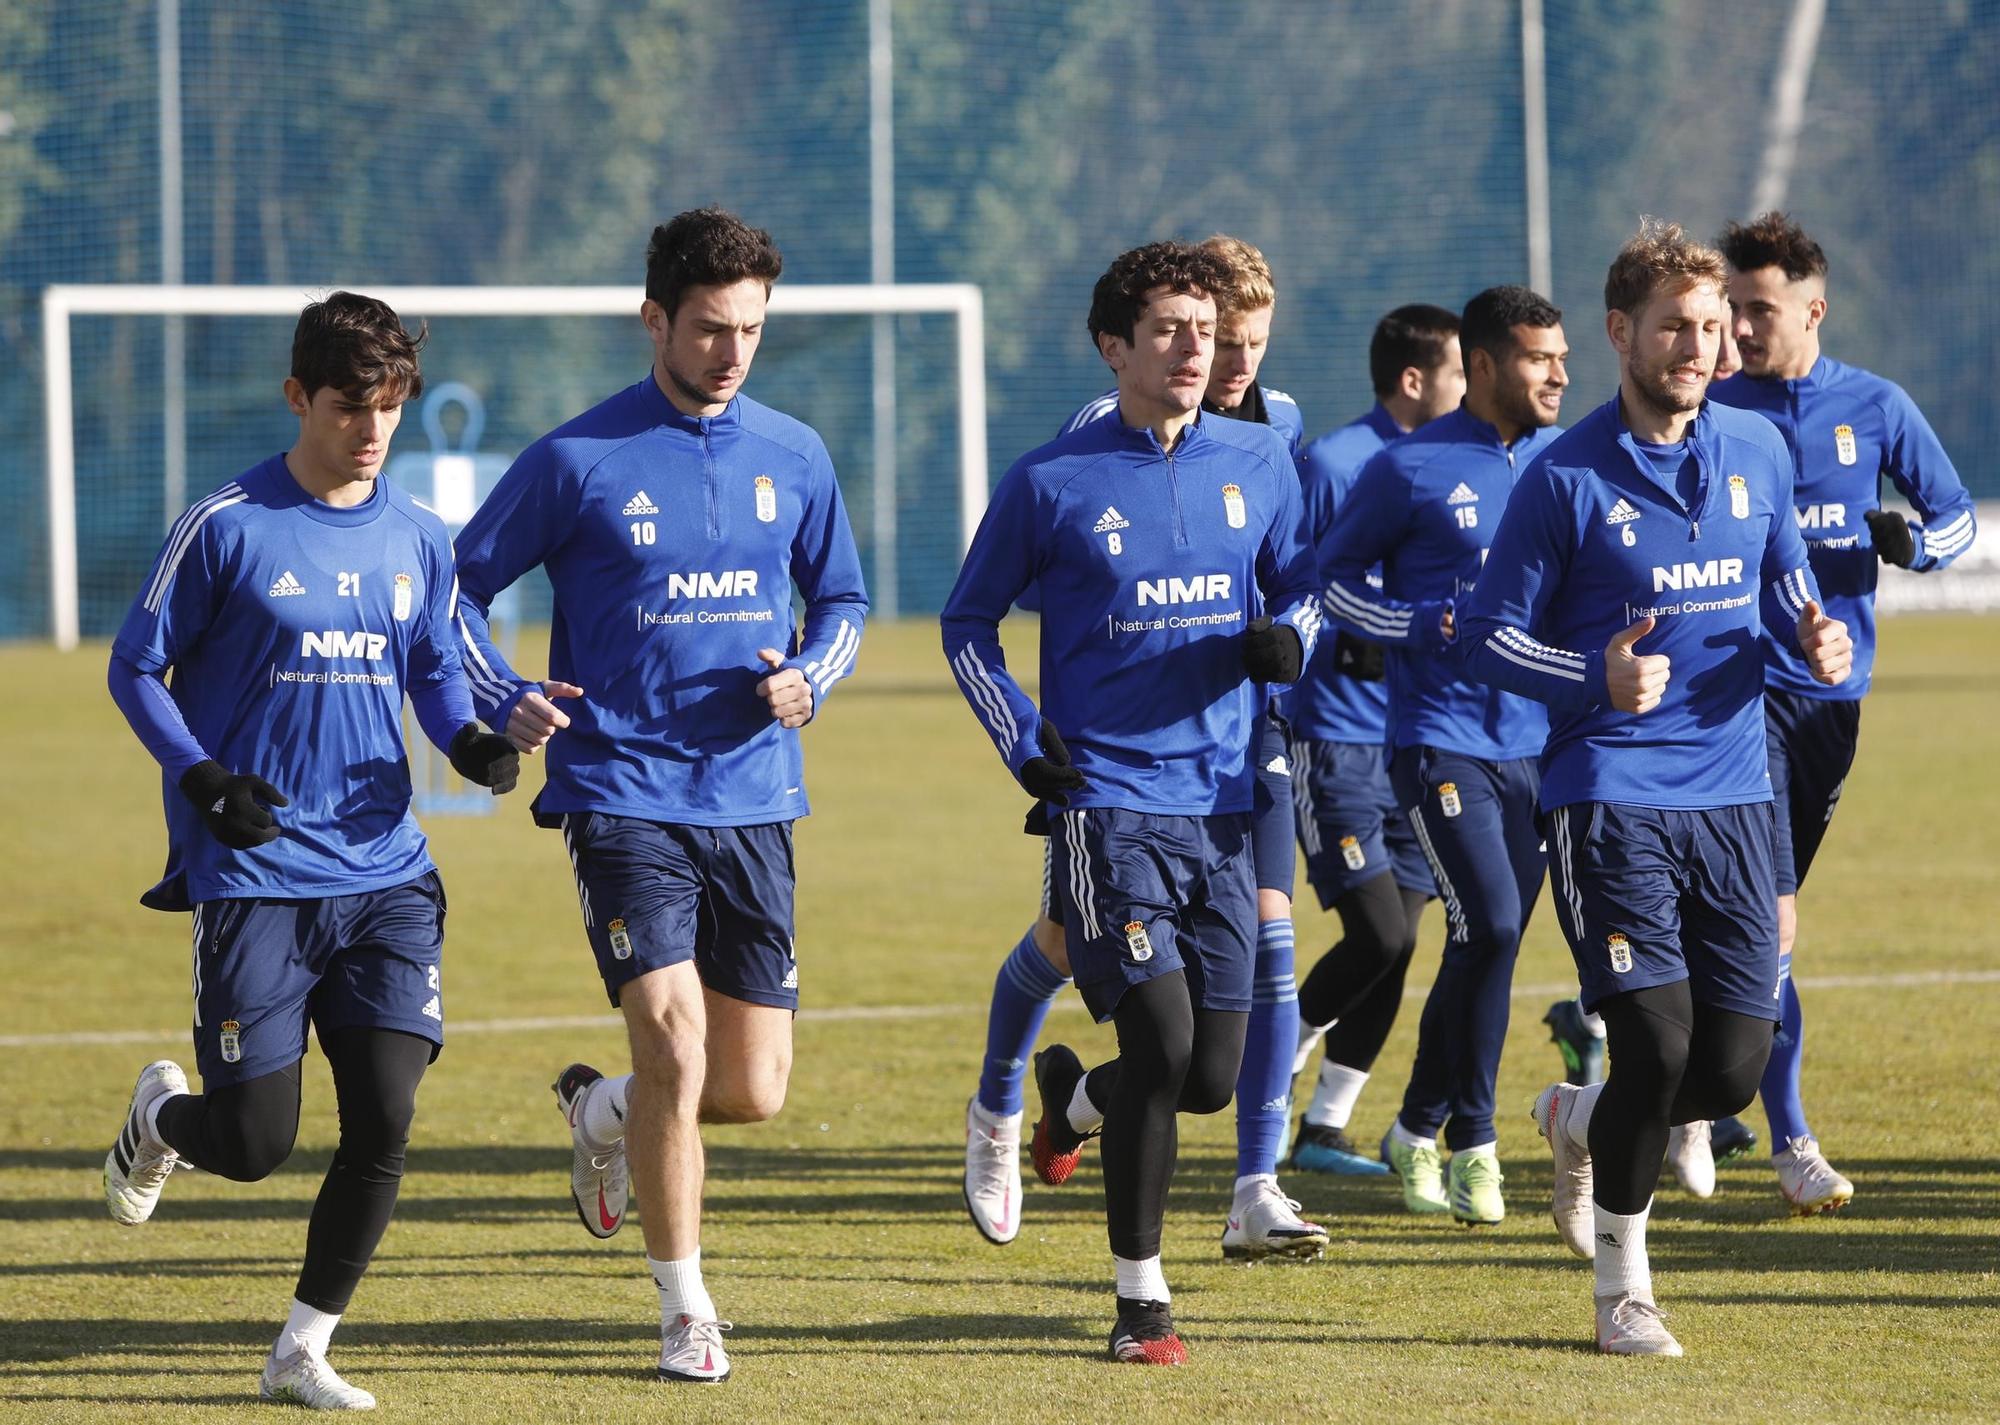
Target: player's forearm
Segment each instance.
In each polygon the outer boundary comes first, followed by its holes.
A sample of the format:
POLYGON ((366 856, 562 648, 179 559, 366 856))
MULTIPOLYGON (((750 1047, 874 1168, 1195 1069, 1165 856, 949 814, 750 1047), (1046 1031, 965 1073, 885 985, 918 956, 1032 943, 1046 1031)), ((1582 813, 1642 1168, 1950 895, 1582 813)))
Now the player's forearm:
POLYGON ((1277 607, 1282 610, 1274 615, 1275 623, 1293 628, 1300 638, 1303 659, 1309 663, 1313 655, 1323 620, 1320 601, 1310 593, 1302 593, 1278 603, 1277 607))
POLYGON ((460 654, 472 704, 480 718, 493 727, 504 726, 509 713, 525 692, 539 685, 515 672, 492 639, 485 606, 479 600, 461 593, 454 623, 460 646, 460 654))
POLYGON ((176 783, 191 768, 210 758, 192 733, 167 687, 157 676, 145 672, 115 651, 109 662, 107 682, 110 694, 136 736, 176 783))
POLYGON ((1961 508, 1911 527, 1917 538, 1918 557, 1910 567, 1917 572, 1928 572, 1946 567, 1972 546, 1977 534, 1976 515, 1969 501, 1961 508))
POLYGON ((409 698, 419 724, 428 740, 441 751, 448 753, 453 737, 466 723, 476 721, 475 705, 467 681, 455 668, 450 675, 437 681, 415 682, 409 689, 409 698))
POLYGON ((987 624, 985 638, 954 637, 953 621, 947 621, 945 644, 947 657, 961 691, 1011 772, 1018 775, 1021 765, 1037 752, 1038 711, 1008 673, 997 634, 997 624, 987 624))
POLYGON ((1566 711, 1581 711, 1607 703, 1603 650, 1586 655, 1544 644, 1519 626, 1493 619, 1466 617, 1459 637, 1470 672, 1484 683, 1566 711))
POLYGON ((1325 591, 1325 611, 1336 622, 1361 638, 1380 644, 1412 649, 1435 650, 1447 644, 1442 628, 1442 616, 1452 605, 1446 600, 1407 603, 1387 596, 1371 586, 1363 573, 1336 569, 1325 591))
POLYGON ((789 663, 804 672, 812 686, 815 707, 827 697, 834 685, 852 674, 855 668, 864 628, 867 604, 859 599, 825 600, 807 607, 801 649, 789 663))

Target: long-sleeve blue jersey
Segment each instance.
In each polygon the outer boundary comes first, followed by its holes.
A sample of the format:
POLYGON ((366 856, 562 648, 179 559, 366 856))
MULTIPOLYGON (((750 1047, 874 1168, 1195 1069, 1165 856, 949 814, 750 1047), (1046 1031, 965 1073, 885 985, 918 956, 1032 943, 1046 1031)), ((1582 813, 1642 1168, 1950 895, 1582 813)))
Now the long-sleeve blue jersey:
POLYGON ((1264 706, 1263 690, 1244 676, 1240 638, 1249 620, 1265 612, 1296 630, 1309 656, 1320 624, 1313 560, 1301 534, 1298 482, 1282 439, 1268 427, 1203 416, 1185 428, 1169 456, 1151 432, 1114 419, 1094 421, 1022 457, 998 484, 942 615, 944 649, 961 688, 1012 772, 1038 754, 1042 714, 1056 725, 1087 783, 1070 804, 1180 816, 1245 811, 1252 806, 1256 725, 1264 706), (1041 712, 1006 670, 997 630, 1008 607, 1033 583, 1041 592, 1041 712))
POLYGON ((238 851, 220 843, 174 784, 190 758, 166 756, 164 799, 170 853, 163 879, 144 900, 167 911, 218 898, 325 898, 400 885, 433 868, 415 818, 401 715, 405 693, 442 702, 440 725, 461 726, 473 716, 451 623, 454 592, 451 544, 438 517, 383 479, 359 506, 335 507, 310 497, 276 455, 190 506, 175 523, 113 644, 114 655, 149 677, 172 671, 171 697, 199 752, 235 772, 254 773, 277 787, 291 804, 273 811, 283 835, 264 846, 238 851))
POLYGON ((1477 586, 1459 610, 1461 642, 1472 670, 1488 682, 1540 700, 1556 710, 1542 763, 1542 806, 1598 800, 1685 811, 1770 800, 1763 708, 1760 595, 1767 588, 1795 625, 1808 600, 1819 597, 1791 511, 1792 460, 1777 432, 1761 418, 1709 401, 1691 425, 1686 448, 1697 469, 1695 492, 1685 503, 1635 443, 1614 397, 1549 447, 1527 472, 1508 505, 1477 586), (1633 652, 1668 656, 1670 677, 1659 705, 1642 715, 1610 707, 1604 652, 1614 636, 1647 615, 1657 621, 1633 652))
POLYGON ((1842 684, 1830 688, 1813 680, 1779 607, 1767 600, 1767 678, 1772 687, 1825 700, 1858 700, 1868 692, 1875 652, 1875 594, 1880 568, 1865 514, 1880 507, 1880 479, 1886 475, 1916 510, 1922 522, 1912 527, 1918 555, 1911 567, 1922 572, 1944 567, 1972 545, 1976 531, 1973 501, 1925 417, 1902 389, 1886 379, 1822 356, 1805 378, 1789 380, 1738 375, 1710 389, 1716 402, 1761 414, 1778 427, 1795 463, 1792 502, 1828 614, 1847 623, 1854 645, 1853 674, 1842 684))
POLYGON ((1525 432, 1508 447, 1494 427, 1460 407, 1387 446, 1363 466, 1328 537, 1321 559, 1327 613, 1358 635, 1387 646, 1389 741, 1393 747, 1428 746, 1494 761, 1532 757, 1541 751, 1548 727, 1546 711, 1536 702, 1475 681, 1441 631, 1441 618, 1475 584, 1499 519, 1522 472, 1560 433, 1554 428, 1525 432), (1380 565, 1381 587, 1371 584, 1367 573, 1380 565))
MULTIPOLYGON (((1303 415, 1295 399, 1287 393, 1252 382, 1256 392, 1260 396, 1267 424, 1280 434, 1293 458, 1298 457, 1303 437, 1303 415)), ((1073 413, 1063 426, 1060 433, 1067 434, 1092 421, 1116 413, 1119 393, 1114 389, 1090 401, 1073 413)), ((1228 419, 1241 419, 1230 413, 1212 411, 1228 419)), ((1246 395, 1246 404, 1257 405, 1256 396, 1246 395)))
MULTIPOLYGON (((1366 681, 1341 674, 1336 667, 1336 639, 1324 639, 1291 697, 1290 719, 1295 734, 1310 741, 1379 745, 1387 740, 1388 690, 1386 680, 1366 681)), ((1362 467, 1384 446, 1406 434, 1379 402, 1365 415, 1305 446, 1298 459, 1307 534, 1323 571, 1333 524, 1362 467)), ((1380 588, 1380 568, 1364 572, 1371 585, 1380 588)))
POLYGON ((816 709, 855 665, 867 604, 859 562, 832 467, 819 436, 803 424, 740 395, 715 417, 693 418, 674 408, 651 375, 541 438, 521 455, 459 536, 461 627, 475 702, 496 727, 532 684, 510 668, 488 636, 487 611, 495 595, 538 564, 545 566, 555 594, 547 676, 583 687, 583 698, 559 704, 572 721, 548 743, 548 782, 535 807, 545 824, 567 811, 597 811, 681 824, 728 827, 788 820, 808 813, 798 732, 779 725, 754 688, 771 671, 756 655, 775 648, 811 680, 816 709), (803 633, 794 626, 793 586, 805 601, 803 633))

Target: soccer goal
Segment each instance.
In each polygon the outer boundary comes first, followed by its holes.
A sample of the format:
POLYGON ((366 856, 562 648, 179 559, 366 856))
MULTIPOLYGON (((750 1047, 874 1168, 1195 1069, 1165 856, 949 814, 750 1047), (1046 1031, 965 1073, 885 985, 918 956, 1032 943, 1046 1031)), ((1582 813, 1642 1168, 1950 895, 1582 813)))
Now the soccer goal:
MULTIPOLYGON (((183 286, 177 285, 51 285, 42 298, 51 634, 58 648, 74 649, 81 635, 77 515, 78 480, 72 318, 155 316, 171 321, 207 317, 283 317, 295 315, 314 296, 341 286, 183 286)), ((988 482, 982 292, 972 284, 780 285, 771 294, 772 315, 876 318, 928 314, 948 316, 953 321, 957 553, 962 553, 985 510, 988 482)), ((635 317, 645 294, 637 287, 394 286, 362 282, 350 285, 392 305, 407 322, 443 318, 635 317)), ((867 507, 849 512, 891 584, 888 606, 893 609, 899 511, 903 506, 892 483, 876 490, 867 507)), ((175 451, 161 460, 167 519, 177 513, 187 494, 175 451)), ((893 450, 897 432, 877 430, 872 438, 893 450)), ((803 415, 774 392, 773 404, 803 415)), ((874 411, 895 408, 877 396, 874 411)), ((895 470, 895 462, 878 460, 877 469, 895 470)))

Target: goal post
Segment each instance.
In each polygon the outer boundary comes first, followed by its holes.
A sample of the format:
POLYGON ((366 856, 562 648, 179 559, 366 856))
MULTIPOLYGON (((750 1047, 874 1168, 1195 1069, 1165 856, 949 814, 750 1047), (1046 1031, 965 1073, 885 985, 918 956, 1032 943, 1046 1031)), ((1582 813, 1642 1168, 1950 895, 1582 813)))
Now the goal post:
MULTIPOLYGON (((52 637, 59 650, 74 649, 80 636, 73 367, 70 324, 73 316, 284 316, 296 314, 317 293, 341 287, 106 284, 59 284, 45 288, 42 298, 47 497, 52 637)), ((885 316, 940 313, 954 318, 961 551, 968 545, 986 506, 988 480, 982 291, 973 284, 777 285, 768 308, 773 315, 885 316)), ((644 290, 622 286, 409 286, 357 283, 348 288, 381 299, 408 320, 441 316, 536 317, 637 315, 644 290)), ((876 528, 877 541, 895 539, 894 502, 877 502, 889 525, 876 528)))

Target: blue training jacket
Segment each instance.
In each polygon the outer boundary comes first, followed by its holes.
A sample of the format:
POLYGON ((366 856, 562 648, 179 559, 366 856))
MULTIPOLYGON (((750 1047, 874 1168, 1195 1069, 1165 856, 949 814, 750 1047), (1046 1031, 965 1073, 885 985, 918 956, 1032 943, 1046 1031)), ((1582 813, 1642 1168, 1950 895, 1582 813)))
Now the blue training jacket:
POLYGON ((1240 640, 1249 620, 1265 612, 1296 630, 1309 657, 1320 624, 1313 559, 1302 537, 1297 479, 1281 437, 1266 426, 1203 415, 1184 429, 1169 456, 1149 429, 1097 419, 1022 457, 998 484, 942 615, 943 644, 958 684, 1012 772, 1038 754, 1043 711, 1059 730, 1086 784, 1070 805, 1172 815, 1242 812, 1252 808, 1257 724, 1264 708, 1264 690, 1244 676, 1240 640), (1041 712, 1007 671, 997 633, 1002 616, 1030 584, 1040 586, 1041 712))
POLYGON ((460 630, 475 702, 488 723, 499 728, 532 683, 511 669, 489 636, 486 614, 494 596, 537 565, 545 566, 555 592, 547 676, 583 687, 583 698, 558 704, 573 720, 547 744, 548 782, 535 807, 545 825, 568 811, 597 811, 684 825, 737 826, 793 819, 808 812, 798 731, 780 727, 754 688, 771 671, 756 654, 772 647, 807 674, 818 707, 856 662, 867 606, 858 557, 830 461, 818 436, 808 426, 740 395, 714 418, 688 417, 670 403, 651 375, 536 441, 520 456, 459 536, 460 630), (795 585, 805 604, 802 632, 792 612, 795 585))
POLYGON ((1837 687, 1814 682, 1780 609, 1767 600, 1767 681, 1776 688, 1825 700, 1856 701, 1868 692, 1876 650, 1874 596, 1881 568, 1864 515, 1880 507, 1880 479, 1887 476, 1917 511, 1922 522, 1911 526, 1918 550, 1912 568, 1920 572, 1943 568, 1972 545, 1976 532, 1973 502, 1928 422, 1903 389, 1886 379, 1822 356, 1805 378, 1789 380, 1738 375, 1711 388, 1715 401, 1761 414, 1779 428, 1794 461, 1793 503, 1828 614, 1846 622, 1854 642, 1853 676, 1837 687))
POLYGON ((1327 613, 1359 636, 1387 646, 1389 739, 1392 747, 1427 746, 1493 761, 1533 757, 1541 751, 1547 732, 1547 713, 1538 703, 1478 682, 1440 631, 1441 616, 1474 586, 1500 518, 1521 473, 1560 433, 1554 428, 1525 432, 1508 448, 1493 427, 1460 407, 1387 446, 1363 467, 1331 531, 1322 558, 1327 613), (1370 585, 1367 571, 1380 564, 1382 586, 1370 585))
POLYGON ((1471 671, 1491 684, 1544 701, 1556 711, 1542 762, 1541 803, 1544 809, 1593 800, 1689 811, 1770 800, 1763 708, 1760 594, 1768 588, 1794 622, 1818 592, 1790 508, 1792 461, 1776 431, 1762 418, 1708 401, 1691 425, 1687 449, 1698 471, 1695 493, 1685 504, 1636 444, 1613 398, 1550 446, 1527 472, 1503 515, 1485 569, 1460 611, 1462 639, 1471 671), (1669 656, 1671 675, 1659 705, 1644 715, 1610 707, 1604 665, 1609 640, 1648 614, 1657 622, 1634 652, 1669 656))

